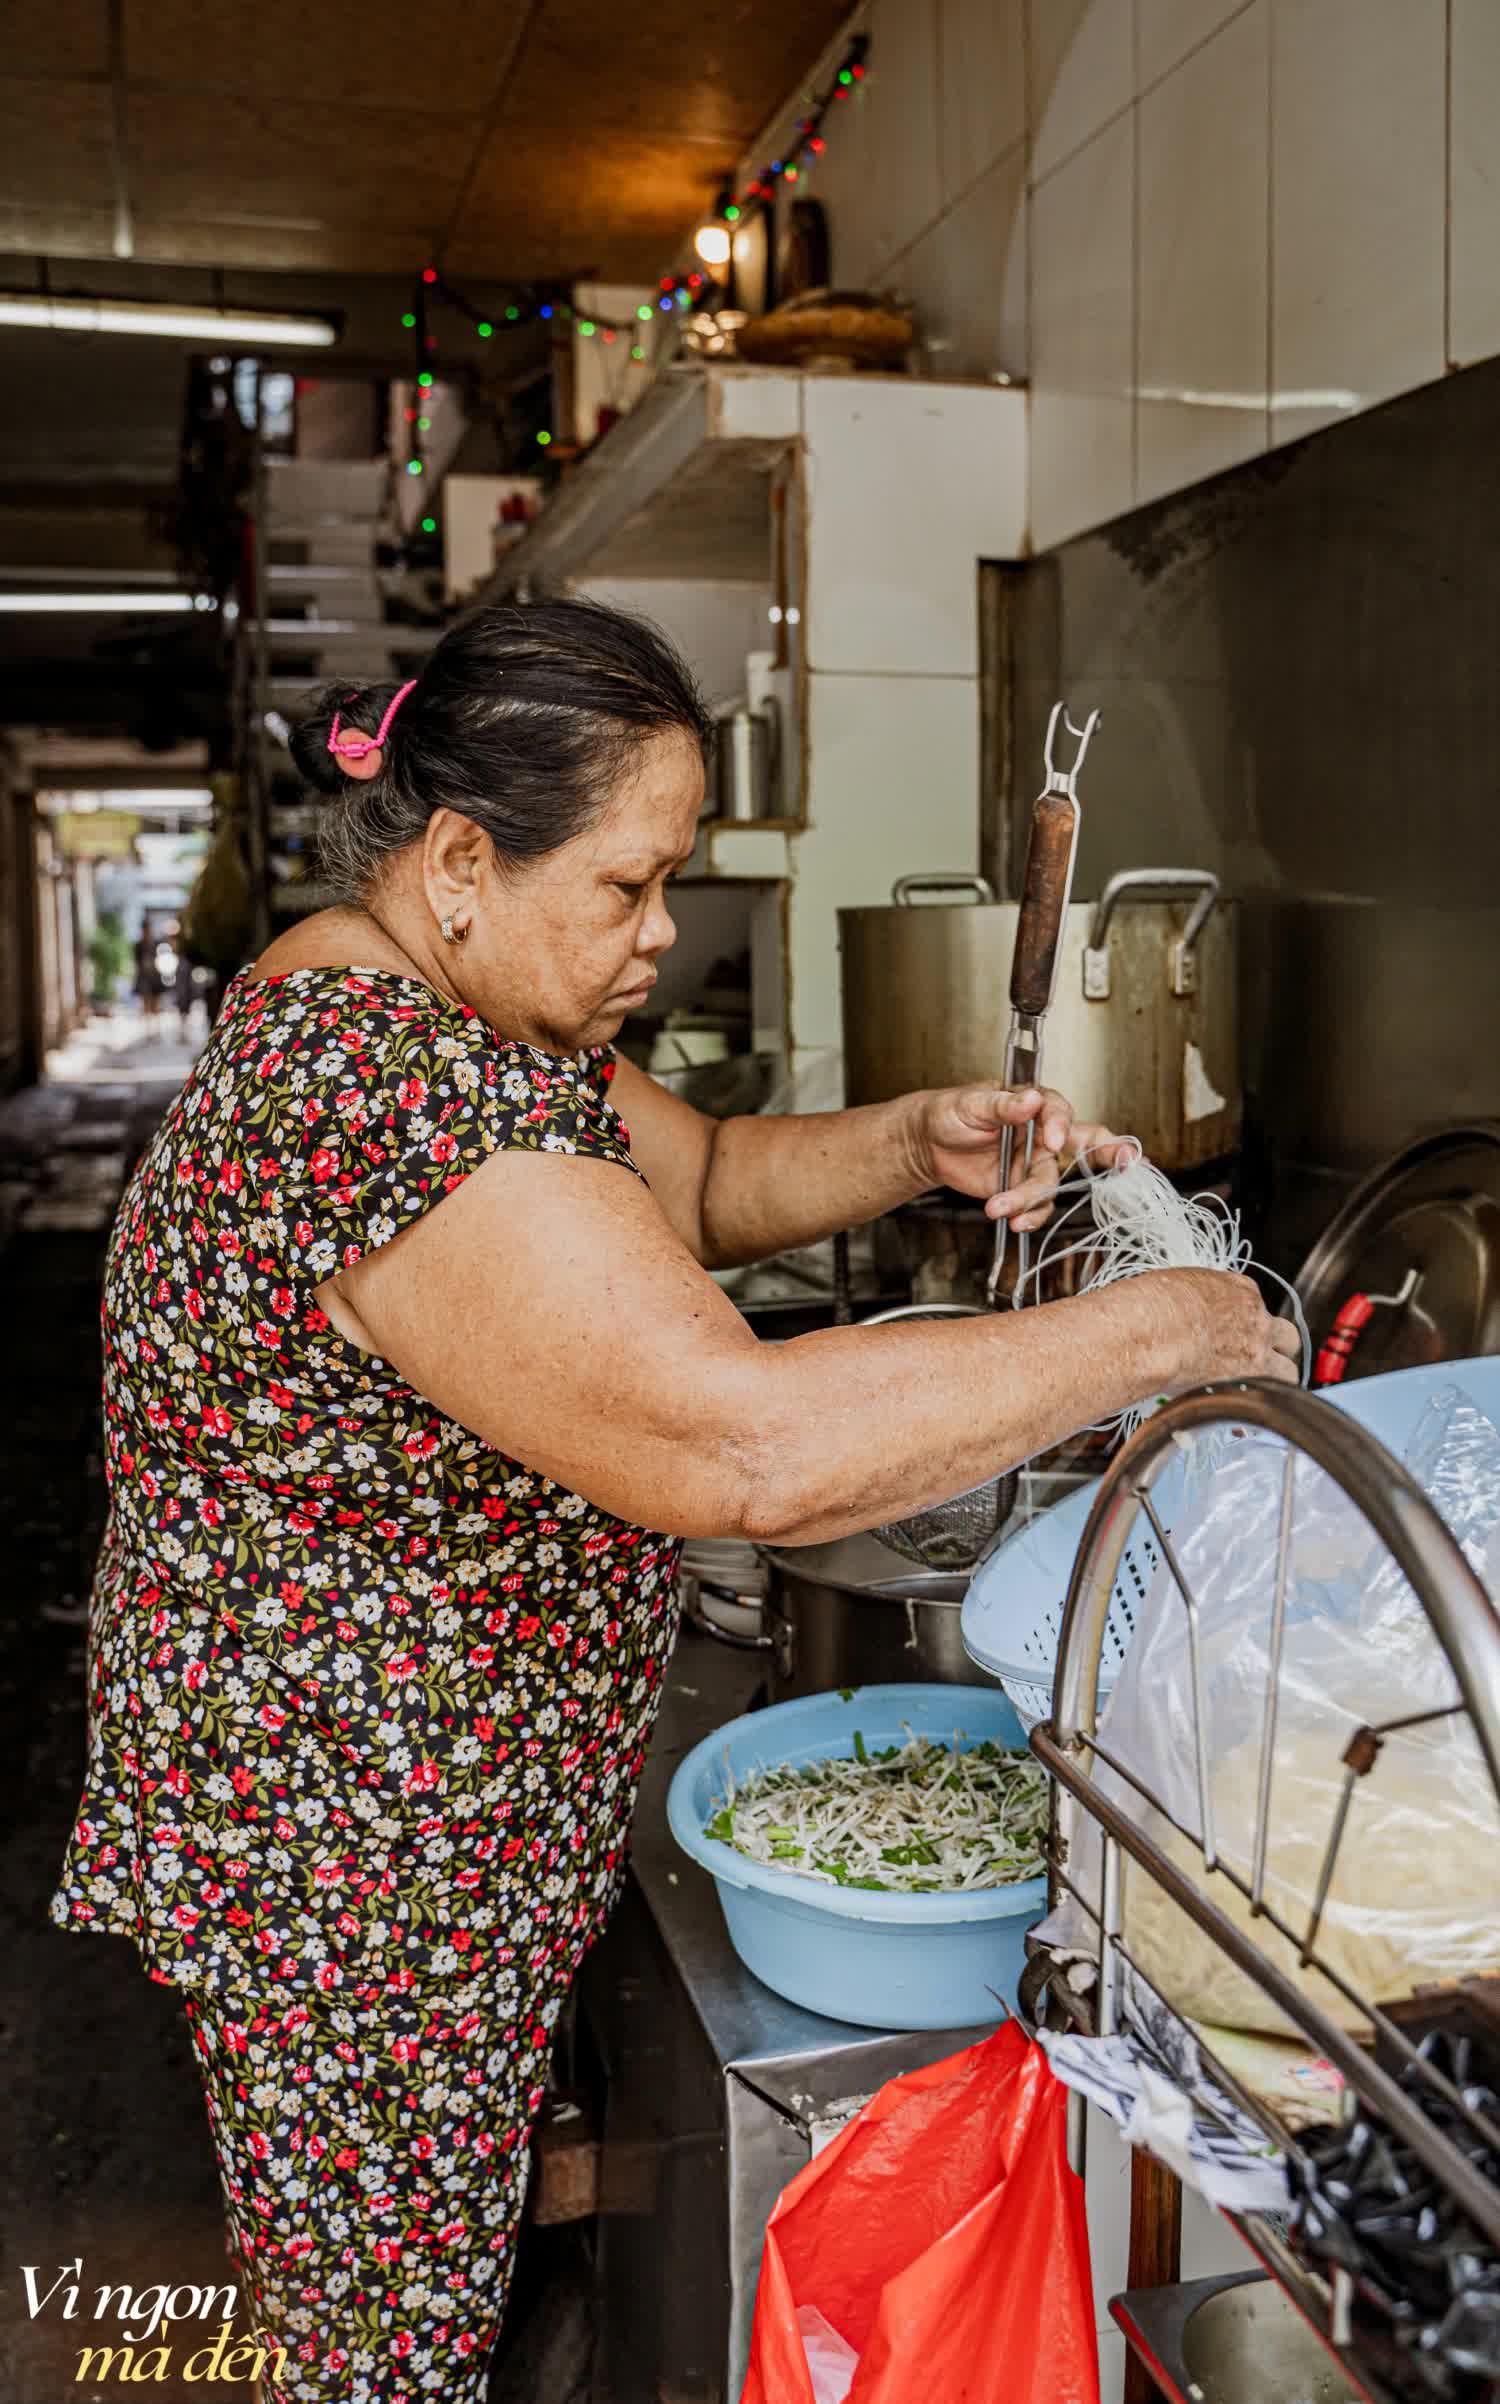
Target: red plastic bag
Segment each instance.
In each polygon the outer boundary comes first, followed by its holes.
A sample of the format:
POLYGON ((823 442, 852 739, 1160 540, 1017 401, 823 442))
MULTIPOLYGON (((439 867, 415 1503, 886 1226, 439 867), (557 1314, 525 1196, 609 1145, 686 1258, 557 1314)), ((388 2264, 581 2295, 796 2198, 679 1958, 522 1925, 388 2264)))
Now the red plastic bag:
POLYGON ((770 2217, 761 2269, 749 2372, 740 2404, 813 2404, 814 2393, 796 2320, 799 2306, 815 2306, 860 2355, 846 2404, 908 2404, 925 2395, 949 2404, 1099 2404, 1097 2348, 1082 2184, 1065 2160, 1066 2094, 1040 2051, 1013 2021, 980 2044, 887 2084, 783 2192, 770 2217))

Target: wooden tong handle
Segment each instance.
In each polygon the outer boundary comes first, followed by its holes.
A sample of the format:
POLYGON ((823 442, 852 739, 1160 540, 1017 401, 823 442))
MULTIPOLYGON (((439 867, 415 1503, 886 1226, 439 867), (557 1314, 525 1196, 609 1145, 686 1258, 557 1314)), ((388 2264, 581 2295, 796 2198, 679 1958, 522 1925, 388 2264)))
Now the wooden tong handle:
POLYGON ((1078 812, 1076 800, 1064 793, 1044 793, 1034 805, 1010 983, 1011 1008, 1034 1017, 1045 1011, 1052 995, 1057 951, 1070 891, 1078 812))

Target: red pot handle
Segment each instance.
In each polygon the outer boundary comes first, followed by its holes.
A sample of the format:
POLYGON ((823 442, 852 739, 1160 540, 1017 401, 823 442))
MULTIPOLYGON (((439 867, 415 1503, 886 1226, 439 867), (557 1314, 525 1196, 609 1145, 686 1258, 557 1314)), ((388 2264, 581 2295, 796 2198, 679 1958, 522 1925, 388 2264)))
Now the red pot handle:
POLYGON ((1357 1339, 1372 1318, 1376 1305, 1366 1293, 1356 1291, 1347 1298, 1337 1313, 1331 1330, 1317 1354, 1313 1381, 1315 1386, 1321 1387, 1343 1382, 1357 1339))

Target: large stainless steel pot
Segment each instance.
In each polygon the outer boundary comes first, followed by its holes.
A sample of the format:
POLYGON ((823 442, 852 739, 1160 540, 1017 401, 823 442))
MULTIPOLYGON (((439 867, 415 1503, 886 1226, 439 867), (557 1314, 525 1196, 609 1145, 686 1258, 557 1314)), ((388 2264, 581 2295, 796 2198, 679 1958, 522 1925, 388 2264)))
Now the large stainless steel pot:
MULTIPOLYGON (((1141 869, 1113 877, 1096 903, 1073 903, 1066 913, 1055 993, 1047 1021, 1043 1076, 1068 1093, 1080 1117, 1137 1134, 1151 1159, 1166 1170, 1185 1170, 1232 1152, 1240 1139, 1241 1093, 1234 906, 1218 902, 1218 880, 1207 871, 1141 869)), ((853 1106, 928 1087, 982 1080, 1000 1075, 1010 1011, 1008 988, 1019 904, 995 902, 985 881, 968 875, 900 879, 891 905, 839 911, 846 1099, 853 1106), (937 888, 961 897, 945 905, 915 903, 917 892, 937 888)))
POLYGON ((964 1652, 960 1608, 970 1579, 963 1573, 927 1571, 910 1565, 871 1536, 863 1534, 824 1544, 792 1548, 762 1548, 770 1570, 766 1628, 771 1682, 777 1699, 879 1682, 995 1683, 964 1652))

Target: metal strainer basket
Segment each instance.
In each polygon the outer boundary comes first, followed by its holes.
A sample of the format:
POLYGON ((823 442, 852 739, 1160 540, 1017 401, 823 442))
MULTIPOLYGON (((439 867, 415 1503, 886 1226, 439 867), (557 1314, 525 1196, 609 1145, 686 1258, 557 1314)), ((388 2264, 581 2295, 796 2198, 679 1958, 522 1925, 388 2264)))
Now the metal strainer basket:
MULTIPOLYGON (((931 1570, 965 1572, 975 1568, 1007 1524, 1014 1510, 1018 1489, 1018 1474, 1010 1470, 946 1501, 873 1529, 874 1536, 908 1561, 931 1570)), ((989 1315, 982 1306, 960 1303, 907 1305, 880 1312, 861 1323, 868 1326, 899 1320, 989 1315)))

